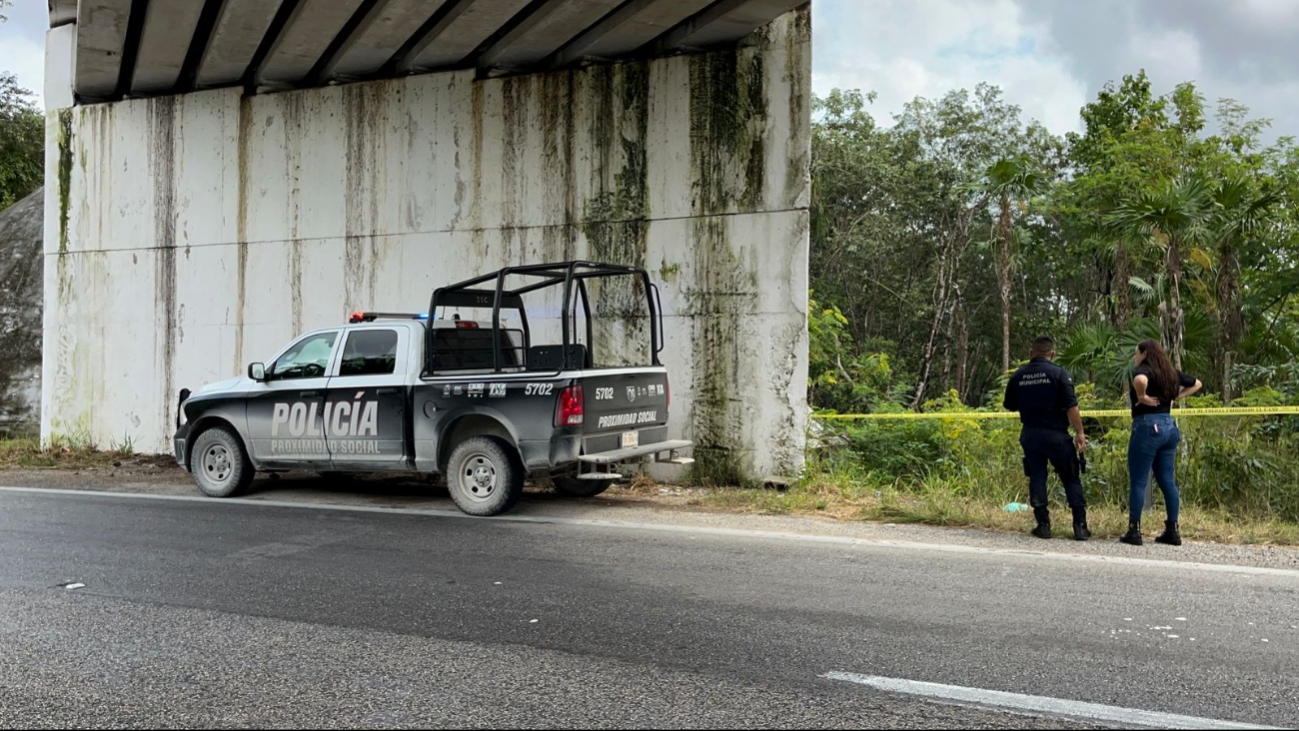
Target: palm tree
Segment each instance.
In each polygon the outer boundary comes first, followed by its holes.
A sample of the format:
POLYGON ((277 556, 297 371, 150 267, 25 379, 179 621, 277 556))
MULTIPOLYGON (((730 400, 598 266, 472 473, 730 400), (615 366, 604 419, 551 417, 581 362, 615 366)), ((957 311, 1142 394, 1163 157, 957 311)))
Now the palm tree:
POLYGON ((1274 191, 1257 189, 1246 177, 1232 177, 1223 180, 1212 190, 1212 213, 1209 220, 1210 234, 1215 245, 1218 262, 1217 271, 1217 309, 1219 332, 1219 350, 1223 392, 1225 403, 1230 406, 1232 395, 1230 374, 1234 357, 1244 330, 1244 320, 1241 293, 1239 254, 1242 246, 1266 231, 1273 221, 1272 215, 1281 198, 1274 191))
POLYGON ((1207 223, 1211 212, 1209 186, 1199 177, 1185 177, 1139 193, 1121 204, 1111 216, 1111 222, 1121 230, 1146 237, 1164 250, 1164 273, 1168 281, 1168 300, 1161 308, 1162 330, 1167 333, 1168 349, 1176 367, 1181 368, 1184 354, 1185 314, 1181 302, 1182 261, 1187 247, 1208 237, 1207 223))
POLYGON ((1002 310, 1003 350, 1003 373, 1010 369, 1011 307, 1011 280, 1013 231, 1013 210, 1016 205, 1024 206, 1024 202, 1042 187, 1043 176, 1029 160, 1022 158, 1000 159, 989 167, 985 173, 985 178, 979 188, 997 203, 999 209, 998 236, 1000 244, 998 273, 1002 310))
POLYGON ((1064 335, 1056 362, 1071 372, 1076 380, 1094 383, 1116 393, 1127 394, 1131 376, 1131 355, 1138 343, 1147 338, 1159 337, 1159 326, 1153 320, 1133 319, 1127 328, 1121 329, 1102 320, 1083 321, 1076 324, 1064 335))

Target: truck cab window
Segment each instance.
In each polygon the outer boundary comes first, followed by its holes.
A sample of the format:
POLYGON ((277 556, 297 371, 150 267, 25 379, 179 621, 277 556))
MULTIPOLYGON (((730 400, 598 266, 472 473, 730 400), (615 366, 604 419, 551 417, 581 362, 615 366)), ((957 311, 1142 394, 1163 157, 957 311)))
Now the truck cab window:
POLYGON ((359 330, 350 332, 347 337, 338 376, 386 375, 394 373, 396 362, 398 343, 398 333, 394 330, 359 330))
MULTIPOLYGON (((433 363, 435 371, 488 370, 493 369, 493 358, 492 329, 439 328, 433 330, 433 363)), ((521 331, 503 329, 496 332, 499 342, 502 369, 515 369, 521 366, 522 356, 519 345, 522 341, 521 331)))
POLYGON ((324 377, 338 334, 334 331, 309 336, 297 342, 274 363, 269 375, 275 380, 324 377))

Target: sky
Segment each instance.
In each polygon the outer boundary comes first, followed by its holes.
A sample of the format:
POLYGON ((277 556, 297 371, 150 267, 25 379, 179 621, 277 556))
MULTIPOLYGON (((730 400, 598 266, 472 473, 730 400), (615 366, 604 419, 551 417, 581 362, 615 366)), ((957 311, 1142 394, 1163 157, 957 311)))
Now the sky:
MULTIPOLYGON (((1078 110, 1108 82, 1145 68, 1161 93, 1184 81, 1194 81, 1212 104, 1226 96, 1247 104, 1257 116, 1274 120, 1271 136, 1299 133, 1299 0, 813 0, 813 87, 821 95, 836 87, 878 93, 872 112, 885 123, 915 96, 936 98, 953 89, 970 88, 983 80, 1001 87, 1007 99, 1058 134, 1079 129, 1078 110)), ((43 41, 48 16, 45 0, 18 0, 3 12, 10 20, 0 26, 0 70, 16 73, 20 83, 40 95, 43 82, 43 41)))
POLYGON ((1268 139, 1299 132, 1299 0, 813 0, 813 88, 820 95, 838 87, 879 93, 871 113, 885 123, 916 95, 936 99, 951 89, 972 88, 982 80, 1001 87, 1007 100, 1022 107, 1025 118, 1036 119, 1057 134, 1080 130, 1079 109, 1109 82, 1145 68, 1157 93, 1167 92, 1182 81, 1194 81, 1213 108, 1221 98, 1232 98, 1249 106, 1254 116, 1274 120, 1268 139))
POLYGON ((48 23, 48 10, 45 0, 15 0, 9 7, 0 8, 0 14, 7 17, 8 21, 0 24, 0 72, 12 73, 16 76, 20 85, 35 93, 35 102, 43 107, 44 38, 48 23))

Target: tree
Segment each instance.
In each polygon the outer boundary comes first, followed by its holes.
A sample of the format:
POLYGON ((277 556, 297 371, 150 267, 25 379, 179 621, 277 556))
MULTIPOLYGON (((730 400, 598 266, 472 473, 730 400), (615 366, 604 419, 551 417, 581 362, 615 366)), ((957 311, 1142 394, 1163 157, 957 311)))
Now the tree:
MULTIPOLYGON (((0 72, 0 210, 24 197, 41 184, 43 176, 44 123, 42 115, 31 102, 31 93, 19 87, 13 74, 0 72)), ((8 0, 0 0, 0 11, 9 4, 8 0)), ((0 22, 5 22, 5 16, 0 13, 0 22)))
POLYGON ((1243 246, 1274 228, 1276 223, 1274 213, 1281 200, 1278 193, 1267 187, 1260 187, 1248 178, 1238 177, 1222 180, 1212 192, 1212 204, 1208 219, 1208 232, 1215 245, 1217 260, 1216 293, 1220 343, 1219 354, 1224 402, 1229 406, 1232 400, 1231 371, 1245 325, 1241 290, 1240 251, 1243 246))
POLYGON ((1199 177, 1188 177, 1166 183, 1160 187, 1142 192, 1126 201, 1115 210, 1112 220, 1121 228, 1149 237, 1164 253, 1164 274, 1168 280, 1168 299, 1161 307, 1162 332, 1174 365, 1181 369, 1184 355, 1185 313, 1182 306, 1181 293, 1184 253, 1189 244, 1201 242, 1207 238, 1207 224, 1210 214, 1209 204, 1210 188, 1199 177))
POLYGON ((990 86, 910 102, 892 127, 878 124, 867 109, 874 95, 837 91, 814 102, 811 238, 811 281, 821 304, 809 324, 818 339, 812 396, 819 406, 847 411, 888 403, 915 407, 940 392, 956 392, 964 404, 988 404, 997 397, 1018 336, 1046 331, 1058 336, 1062 363, 1113 399, 1126 395, 1132 348, 1145 337, 1161 338, 1179 365, 1201 377, 1226 398, 1294 371, 1296 383, 1280 390, 1299 394, 1299 371, 1285 365, 1299 358, 1299 151, 1288 137, 1266 147, 1259 142, 1268 122, 1250 118, 1244 105, 1228 100, 1218 104, 1216 133, 1205 134, 1205 102, 1191 83, 1157 96, 1144 72, 1109 85, 1081 111, 1085 131, 1064 141, 1020 120, 1019 111, 990 86))
MULTIPOLYGON (((1044 155, 1054 146, 1052 137, 1036 122, 1025 126, 1020 120, 1020 107, 1005 102, 998 87, 980 83, 972 94, 966 90, 952 91, 935 102, 920 98, 908 104, 897 120, 897 132, 916 136, 922 153, 946 174, 936 234, 941 248, 937 262, 939 276, 933 291, 933 309, 919 367, 919 376, 912 403, 915 407, 925 401, 941 339, 949 355, 953 339, 944 333, 966 332, 964 293, 972 290, 965 283, 966 260, 970 258, 976 219, 987 214, 986 207, 993 198, 992 190, 977 184, 1000 159, 1022 159, 1034 154, 1044 155)), ((962 345, 957 360, 967 359, 962 345)), ((1002 288, 1009 298, 1009 281, 1002 288)), ((1009 260, 999 271, 1009 271, 1009 260)))
POLYGON ((43 176, 43 160, 44 126, 42 115, 30 103, 30 93, 20 88, 13 75, 0 73, 0 209, 5 208, 24 197, 41 184, 43 176))
POLYGON ((1105 256, 1109 265, 1102 288, 1110 301, 1110 314, 1119 329, 1124 328, 1132 314, 1131 280, 1136 272, 1136 257, 1145 240, 1131 229, 1114 225, 1112 213, 1135 194, 1185 172, 1184 153, 1189 144, 1185 131, 1203 126, 1202 103, 1191 85, 1182 85, 1170 96, 1155 96, 1145 70, 1124 77, 1118 88, 1111 82, 1080 112, 1084 125, 1084 134, 1069 134, 1069 158, 1076 174, 1055 196, 1056 214, 1079 238, 1095 242, 1097 254, 1105 256))
POLYGON ((979 186, 992 200, 996 201, 999 213, 997 230, 1000 244, 998 263, 998 274, 1002 311, 1002 371, 1010 370, 1011 328, 1011 264, 1013 229, 1013 212, 1016 207, 1026 207, 1028 199, 1041 188, 1043 178, 1027 158, 1020 157, 1013 159, 1000 159, 988 168, 984 179, 979 186))

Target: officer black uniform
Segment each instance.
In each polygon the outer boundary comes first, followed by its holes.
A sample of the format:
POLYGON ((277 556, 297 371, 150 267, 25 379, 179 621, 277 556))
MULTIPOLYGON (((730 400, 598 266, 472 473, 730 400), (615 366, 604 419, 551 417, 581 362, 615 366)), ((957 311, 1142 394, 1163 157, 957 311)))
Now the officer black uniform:
POLYGON ((1064 484, 1068 501, 1073 512, 1075 539, 1086 540, 1090 535, 1086 519, 1086 505, 1081 479, 1081 465, 1077 445, 1069 436, 1068 428, 1072 422, 1079 437, 1078 442, 1085 443, 1073 382, 1067 371, 1052 362, 1055 354, 1053 341, 1046 336, 1035 339, 1030 362, 1015 372, 1009 381, 1003 405, 1007 410, 1019 412, 1022 425, 1020 440, 1024 453, 1024 469, 1030 484, 1030 501, 1038 524, 1032 534, 1042 538, 1051 538, 1047 485, 1047 465, 1052 464, 1064 484))

